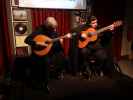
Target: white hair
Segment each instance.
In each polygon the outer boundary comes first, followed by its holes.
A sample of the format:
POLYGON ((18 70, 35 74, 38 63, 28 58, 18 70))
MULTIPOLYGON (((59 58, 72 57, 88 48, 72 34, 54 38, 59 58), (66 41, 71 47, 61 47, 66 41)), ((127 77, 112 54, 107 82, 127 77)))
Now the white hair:
POLYGON ((46 26, 54 28, 56 28, 58 24, 57 23, 56 19, 53 17, 47 17, 45 22, 46 26))

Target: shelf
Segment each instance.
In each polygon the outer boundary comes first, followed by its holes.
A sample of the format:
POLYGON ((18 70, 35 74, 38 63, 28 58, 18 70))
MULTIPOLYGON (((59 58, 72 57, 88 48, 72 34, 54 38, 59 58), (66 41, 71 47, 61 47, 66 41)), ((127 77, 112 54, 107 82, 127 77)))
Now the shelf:
POLYGON ((24 22, 28 23, 30 21, 26 20, 28 21, 21 21, 23 20, 19 21, 12 20, 12 22, 24 22))
POLYGON ((11 7, 19 7, 19 5, 11 5, 11 7))
POLYGON ((15 36, 28 36, 29 34, 30 33, 26 33, 22 34, 15 34, 15 36))

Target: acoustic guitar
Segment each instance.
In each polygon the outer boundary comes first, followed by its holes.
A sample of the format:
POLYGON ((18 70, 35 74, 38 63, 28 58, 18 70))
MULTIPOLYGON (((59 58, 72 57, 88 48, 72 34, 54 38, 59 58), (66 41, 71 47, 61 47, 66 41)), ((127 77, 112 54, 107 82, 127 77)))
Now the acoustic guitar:
POLYGON ((50 51, 53 44, 53 42, 59 41, 60 39, 69 38, 70 38, 74 35, 76 35, 76 33, 71 33, 73 34, 69 33, 67 34, 62 36, 52 39, 45 35, 41 34, 38 35, 33 38, 33 39, 36 43, 37 44, 41 44, 42 48, 41 50, 33 50, 34 53, 39 56, 43 56, 49 53, 49 51, 50 51))
POLYGON ((97 30, 96 30, 93 28, 89 28, 86 30, 81 32, 81 36, 84 37, 84 36, 86 37, 82 40, 79 40, 78 42, 78 46, 79 48, 83 48, 87 46, 88 44, 89 43, 97 40, 99 33, 103 32, 110 29, 112 26, 113 24, 115 28, 116 27, 117 27, 121 25, 122 25, 122 21, 118 21, 114 22, 114 23, 110 25, 97 30))

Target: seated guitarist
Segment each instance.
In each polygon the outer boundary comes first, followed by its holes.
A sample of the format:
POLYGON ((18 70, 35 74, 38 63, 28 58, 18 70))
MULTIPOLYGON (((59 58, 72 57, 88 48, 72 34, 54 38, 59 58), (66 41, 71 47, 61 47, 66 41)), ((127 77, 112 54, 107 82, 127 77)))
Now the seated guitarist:
POLYGON ((48 40, 51 39, 58 37, 58 33, 56 32, 57 22, 54 17, 48 17, 43 25, 40 26, 25 39, 25 43, 31 46, 33 53, 32 51, 31 57, 33 65, 32 68, 32 74, 33 88, 41 89, 46 90, 47 93, 48 91, 48 87, 47 89, 48 81, 48 66, 55 65, 57 65, 53 68, 56 68, 57 73, 56 73, 57 75, 54 75, 58 77, 58 75, 61 71, 64 63, 63 64, 64 57, 62 45, 60 40, 53 43, 52 47, 51 47, 49 52, 45 54, 45 53, 50 41, 48 40), (45 35, 46 39, 44 37, 45 35), (42 41, 39 40, 43 39, 42 40, 42 41), (58 66, 58 68, 55 67, 58 66), (44 52, 44 56, 43 54, 44 52), (40 37, 37 37, 38 36, 40 37))
MULTIPOLYGON (((98 38, 96 41, 90 42, 84 47, 79 49, 80 53, 80 56, 82 56, 78 58, 82 58, 80 60, 81 68, 80 66, 81 72, 84 72, 85 71, 87 66, 88 66, 89 58, 90 57, 94 57, 96 58, 96 62, 100 68, 101 69, 102 69, 104 73, 102 74, 109 74, 113 67, 113 61, 111 56, 101 44, 100 43, 98 38)), ((98 24, 98 20, 95 16, 91 16, 88 20, 86 24, 83 26, 85 27, 83 31, 86 32, 86 29, 87 31, 90 27, 91 28, 95 30, 97 30, 98 24)), ((85 34, 81 34, 80 37, 80 41, 84 41, 87 37, 85 34)), ((109 30, 113 30, 114 28, 114 27, 112 24, 109 30)), ((100 72, 99 73, 100 75, 100 72)))

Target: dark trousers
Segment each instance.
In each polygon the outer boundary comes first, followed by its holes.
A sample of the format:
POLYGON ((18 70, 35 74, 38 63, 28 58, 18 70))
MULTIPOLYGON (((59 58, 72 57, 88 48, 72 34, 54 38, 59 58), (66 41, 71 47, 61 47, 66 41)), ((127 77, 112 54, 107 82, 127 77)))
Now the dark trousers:
POLYGON ((48 84, 49 77, 50 78, 58 78, 58 77, 60 74, 65 68, 64 69, 65 62, 65 58, 63 54, 63 52, 58 52, 60 53, 54 53, 50 55, 47 55, 42 57, 36 56, 34 53, 32 56, 32 78, 33 84, 40 86, 43 85, 44 89, 48 84))
POLYGON ((48 59, 49 61, 48 57, 39 57, 33 54, 31 57, 32 61, 31 60, 32 65, 31 72, 31 78, 33 85, 32 83, 33 87, 40 88, 46 88, 48 83, 48 68, 49 64, 47 63, 49 62, 48 59))
POLYGON ((81 71, 85 71, 86 67, 87 66, 83 66, 87 64, 88 64, 89 67, 90 62, 90 58, 94 59, 95 61, 95 63, 99 70, 101 70, 106 74, 110 74, 108 73, 112 72, 113 68, 113 58, 111 54, 112 53, 109 53, 106 49, 102 48, 84 48, 80 49, 80 62, 79 60, 80 64, 80 69, 81 71))
POLYGON ((49 74, 50 78, 54 78, 58 79, 58 78, 61 74, 62 72, 66 70, 67 65, 66 58, 63 53, 64 52, 58 52, 60 53, 55 53, 49 56, 49 63, 50 67, 49 65, 49 71, 50 73, 49 74))

